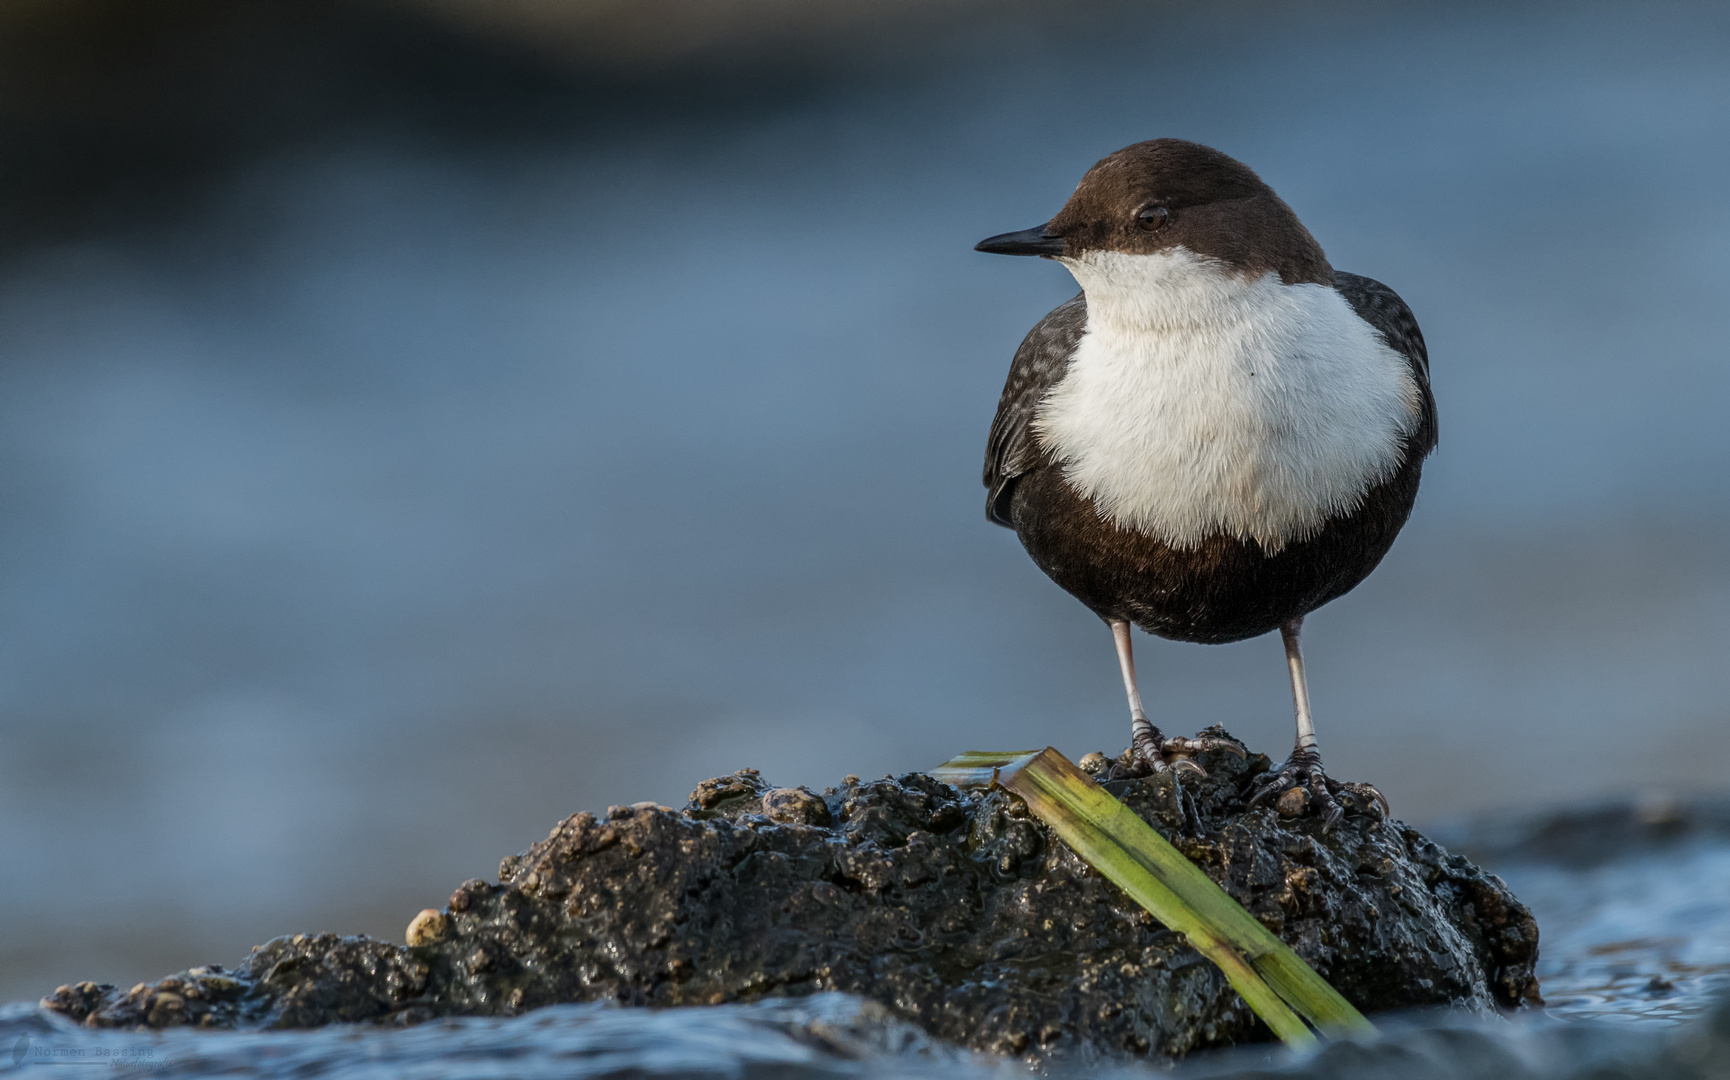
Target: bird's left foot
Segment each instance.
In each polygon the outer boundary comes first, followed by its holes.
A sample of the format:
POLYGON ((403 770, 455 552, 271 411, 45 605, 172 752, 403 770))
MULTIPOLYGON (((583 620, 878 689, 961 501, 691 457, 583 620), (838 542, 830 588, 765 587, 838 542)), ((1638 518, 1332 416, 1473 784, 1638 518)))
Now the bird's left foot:
POLYGON ((1319 753, 1311 747, 1295 748, 1288 760, 1259 779, 1249 802, 1250 810, 1278 797, 1283 804, 1286 793, 1302 790, 1299 801, 1310 803, 1323 820, 1323 832, 1331 831, 1344 816, 1345 810, 1337 796, 1348 795, 1354 809, 1367 809, 1373 804, 1379 808, 1379 817, 1392 816, 1386 799, 1374 786, 1366 783, 1343 783, 1326 776, 1319 753))

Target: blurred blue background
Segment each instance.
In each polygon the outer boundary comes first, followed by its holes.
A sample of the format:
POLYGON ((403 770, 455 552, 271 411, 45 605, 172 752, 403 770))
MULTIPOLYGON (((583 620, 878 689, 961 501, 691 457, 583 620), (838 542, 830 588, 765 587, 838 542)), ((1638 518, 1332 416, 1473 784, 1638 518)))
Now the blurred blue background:
MULTIPOLYGON (((749 765, 788 785, 932 766, 960 750, 1054 744, 1074 756, 1125 743, 1125 713, 1107 632, 984 519, 978 465, 1010 353, 1032 323, 1075 290, 1061 266, 973 254, 979 237, 1045 221, 1097 157, 1154 135, 1202 140, 1249 162, 1298 211, 1338 267, 1384 279, 1409 300, 1429 340, 1443 432, 1416 515, 1379 573, 1306 626, 1318 727, 1334 775, 1376 782, 1405 819, 1725 785, 1730 689, 1730 199, 1730 9, 1708 5, 1108 5, 837 3, 819 14, 773 3, 162 3, 18 0, 0 18, 0 899, 0 1001, 86 977, 126 984, 197 963, 231 962, 276 933, 329 929, 398 938, 410 916, 576 811, 647 799, 679 804, 698 780, 749 765)), ((1290 708, 1277 639, 1203 648, 1141 639, 1142 683, 1156 722, 1182 732, 1218 722, 1276 758, 1290 745, 1290 708)))

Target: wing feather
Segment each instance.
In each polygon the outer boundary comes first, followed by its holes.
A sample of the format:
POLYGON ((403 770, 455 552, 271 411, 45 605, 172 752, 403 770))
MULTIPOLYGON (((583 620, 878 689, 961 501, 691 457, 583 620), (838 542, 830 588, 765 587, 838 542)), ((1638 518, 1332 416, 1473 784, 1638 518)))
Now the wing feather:
POLYGON ((983 474, 984 485, 988 488, 987 516, 993 523, 1014 528, 1009 511, 1014 479, 1042 463, 1044 452, 1038 445, 1032 429, 1035 413, 1046 394, 1067 371, 1071 355, 1086 330, 1086 310, 1084 296, 1079 294, 1048 314, 1030 331, 1017 350, 990 430, 983 474))
POLYGON ((1435 401, 1431 390, 1429 364, 1426 345, 1414 315, 1406 304, 1391 288, 1371 278, 1335 270, 1334 287, 1359 316, 1382 334, 1390 347, 1404 356, 1410 365, 1421 394, 1421 414, 1418 428, 1411 436, 1412 447, 1422 456, 1428 454, 1437 445, 1438 427, 1435 401))

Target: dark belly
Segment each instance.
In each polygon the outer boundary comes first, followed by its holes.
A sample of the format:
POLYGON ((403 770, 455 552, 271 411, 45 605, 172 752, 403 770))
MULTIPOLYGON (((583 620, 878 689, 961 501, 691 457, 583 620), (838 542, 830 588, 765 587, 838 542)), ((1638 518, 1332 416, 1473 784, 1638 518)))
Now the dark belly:
POLYGON ((1068 486, 1058 465, 1045 465, 1015 479, 1011 514, 1017 534, 1034 561, 1059 585, 1104 618, 1125 618, 1158 637, 1201 643, 1225 643, 1263 634, 1344 594, 1365 578, 1385 555, 1412 510, 1421 474, 1422 455, 1409 452, 1398 474, 1369 491, 1358 511, 1330 520, 1316 536, 1265 555, 1260 544, 1216 535, 1192 550, 1175 549, 1153 537, 1121 528, 1101 518, 1092 503, 1068 486))

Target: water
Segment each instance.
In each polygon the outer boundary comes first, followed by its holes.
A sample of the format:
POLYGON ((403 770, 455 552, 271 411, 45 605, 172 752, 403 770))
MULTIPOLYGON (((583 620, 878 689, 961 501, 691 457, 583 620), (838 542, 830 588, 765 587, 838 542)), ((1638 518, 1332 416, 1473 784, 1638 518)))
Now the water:
MULTIPOLYGON (((1028 325, 1073 289, 1059 267, 973 255, 978 237, 1044 220, 1098 155, 1154 133, 1197 137, 1249 160, 1295 206, 1338 264, 1391 282, 1416 309, 1431 344, 1444 437, 1416 517, 1382 571, 1308 626, 1318 725, 1335 774, 1376 781, 1406 819, 1645 790, 1722 788, 1730 631, 1730 448, 1721 437, 1730 218, 1723 199, 1730 16, 1708 7, 1264 8, 1097 10, 1065 28, 1007 19, 875 75, 858 73, 763 106, 475 147, 406 130, 284 143, 166 225, 16 254, 0 265, 0 488, 9 496, 0 588, 0 1000, 28 998, 80 977, 126 983, 204 962, 233 962, 252 943, 299 929, 399 935, 408 918, 573 811, 647 799, 677 802, 701 779, 752 764, 780 784, 933 765, 969 747, 1057 745, 1074 755, 1123 743, 1121 696, 1104 631, 983 520, 977 463, 1009 354, 1028 325)), ((1162 724, 1185 731, 1221 720, 1260 750, 1286 745, 1290 716, 1276 642, 1218 648, 1144 644, 1144 687, 1162 724)), ((1664 941, 1691 912, 1606 896, 1652 926, 1616 939, 1664 941)), ((1579 960, 1580 995, 1608 994, 1617 960, 1579 960)), ((1687 980, 1654 945, 1628 975, 1687 980)))
POLYGON ((1702 838, 1668 850, 1628 852, 1624 857, 1589 867, 1528 863, 1499 868, 1500 874, 1538 917, 1541 935, 1539 976, 1548 1012, 1560 1018, 1629 1024, 1668 1024, 1694 1018, 1730 989, 1730 847, 1720 838, 1702 838))
MULTIPOLYGON (((21 1054, 19 1067, 0 1062, 0 1071, 74 1065, 161 1076, 338 1077, 344 1080, 491 1080, 495 1078, 711 1077, 729 1080, 811 1080, 862 1076, 983 1080, 1029 1075, 1023 1068, 920 1046, 912 1036, 902 1051, 836 1032, 833 1016, 861 1010, 860 1003, 840 996, 802 1005, 732 1006, 658 1013, 591 1006, 557 1006, 509 1021, 451 1020, 405 1031, 224 1034, 182 1033, 144 1038, 64 1031, 0 1012, 0 1035, 21 1054)), ((1341 1078, 1401 1076, 1477 1080, 1513 1075, 1528 1078, 1575 1076, 1630 1075, 1686 1076, 1678 1071, 1648 1072, 1660 1054, 1682 1047, 1681 1058, 1703 1056, 1692 1031, 1679 1038, 1541 1023, 1475 1022, 1457 1017, 1417 1017, 1385 1023, 1386 1040, 1366 1047, 1336 1044, 1310 1056, 1257 1047, 1193 1059, 1170 1071, 1132 1064, 1092 1069, 1087 1075, 1106 1077, 1264 1078, 1272 1075, 1341 1078)), ((1058 1068, 1052 1075, 1078 1075, 1058 1068)))
POLYGON ((299 1076, 437 1078, 575 1078, 629 1076, 715 1077, 730 1080, 800 1077, 819 1078, 874 1075, 890 1069, 898 1075, 936 1077, 958 1071, 990 1075, 984 1062, 968 1068, 969 1056, 934 1045, 913 1029, 883 1023, 876 1008, 842 995, 821 995, 804 1001, 657 1011, 598 1006, 553 1006, 513 1020, 454 1019, 397 1031, 328 1029, 312 1032, 231 1034, 182 1031, 163 1035, 101 1034, 58 1028, 18 1012, 0 1013, 0 1041, 25 1049, 16 1069, 71 1063, 165 1076, 299 1076))

